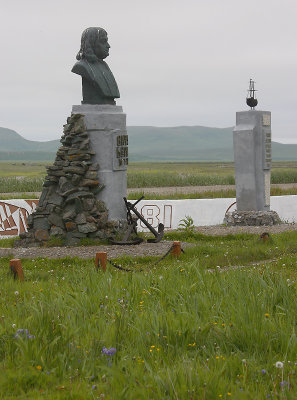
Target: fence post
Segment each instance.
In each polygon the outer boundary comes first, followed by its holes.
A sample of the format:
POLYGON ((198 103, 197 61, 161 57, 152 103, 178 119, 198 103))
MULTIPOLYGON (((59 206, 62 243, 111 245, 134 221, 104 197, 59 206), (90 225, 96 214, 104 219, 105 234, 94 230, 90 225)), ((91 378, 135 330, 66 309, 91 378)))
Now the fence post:
POLYGON ((13 272, 14 278, 15 280, 18 276, 18 278, 20 281, 24 281, 24 276, 21 261, 20 259, 11 259, 10 262, 10 270, 12 274, 13 272))
POLYGON ((104 272, 106 271, 107 257, 107 253, 105 252, 98 252, 97 254, 96 252, 95 266, 97 270, 101 267, 101 268, 104 272))
POLYGON ((179 257, 181 254, 181 245, 180 241, 175 241, 174 240, 172 249, 171 254, 172 256, 179 257))

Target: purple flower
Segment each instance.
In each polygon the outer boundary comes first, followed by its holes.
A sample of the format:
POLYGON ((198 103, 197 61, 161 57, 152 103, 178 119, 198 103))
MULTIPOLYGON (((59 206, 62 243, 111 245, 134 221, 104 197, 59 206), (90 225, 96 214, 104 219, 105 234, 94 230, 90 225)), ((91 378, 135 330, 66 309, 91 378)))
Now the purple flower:
POLYGON ((98 387, 96 385, 92 385, 92 390, 94 390, 98 387))
POLYGON ((116 349, 112 347, 109 349, 108 349, 104 346, 102 350, 103 353, 107 355, 112 356, 115 352, 116 354, 116 349))
POLYGON ((262 374, 266 374, 266 370, 264 369, 262 369, 261 372, 262 374))
POLYGON ((282 387, 288 386, 288 382, 286 381, 281 381, 280 384, 281 387, 284 388, 282 387))
POLYGON ((33 339, 36 337, 33 335, 29 334, 28 330, 26 329, 18 329, 16 334, 15 337, 16 338, 21 337, 25 338, 26 337, 29 339, 33 339))

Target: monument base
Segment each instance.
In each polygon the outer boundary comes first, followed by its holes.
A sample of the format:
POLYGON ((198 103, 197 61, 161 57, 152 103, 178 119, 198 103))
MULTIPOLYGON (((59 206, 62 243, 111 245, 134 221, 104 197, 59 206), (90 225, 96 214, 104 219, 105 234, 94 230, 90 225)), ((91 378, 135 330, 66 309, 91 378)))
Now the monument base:
POLYGON ((122 198, 126 193, 126 166, 119 165, 121 158, 113 157, 121 147, 123 139, 118 130, 107 129, 111 122, 110 113, 102 112, 99 118, 89 113, 84 114, 74 113, 67 119, 67 123, 64 127, 64 134, 61 139, 62 146, 58 149, 54 163, 48 167, 39 203, 34 213, 27 218, 28 232, 20 234, 20 240, 15 242, 15 246, 23 247, 42 246, 50 240, 61 245, 77 245, 84 239, 88 238, 101 240, 112 239, 123 233, 127 225, 124 202, 122 198), (98 152, 107 152, 107 157, 98 158, 98 152), (106 160, 110 163, 115 171, 114 177, 110 167, 109 170, 106 160), (108 193, 109 196, 100 196, 101 192, 108 193), (102 129, 105 136, 105 140, 100 135, 102 129), (100 136, 103 141, 96 141, 100 136), (107 141, 109 148, 104 147, 107 141))
POLYGON ((226 213, 224 220, 224 223, 229 226, 269 226, 276 225, 282 223, 278 215, 275 211, 234 211, 231 213, 226 213))

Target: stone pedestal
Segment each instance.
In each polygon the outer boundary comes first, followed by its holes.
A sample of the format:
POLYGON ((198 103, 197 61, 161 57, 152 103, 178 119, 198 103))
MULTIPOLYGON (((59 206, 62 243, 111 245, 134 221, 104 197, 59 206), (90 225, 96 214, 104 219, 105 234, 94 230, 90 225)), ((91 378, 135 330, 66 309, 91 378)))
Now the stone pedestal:
POLYGON ((227 216, 226 221, 229 225, 269 225, 281 222, 276 213, 270 211, 270 180, 271 158, 271 113, 268 111, 262 111, 250 110, 236 113, 236 125, 233 132, 234 155, 237 211, 227 216))
POLYGON ((251 110, 236 113, 236 126, 233 132, 234 155, 235 171, 236 193, 236 202, 238 211, 270 211, 270 180, 271 158, 271 113, 267 111, 259 111, 251 110))
POLYGON ((127 175, 128 153, 128 137, 126 127, 126 114, 123 113, 121 106, 107 105, 92 105, 85 104, 81 105, 74 105, 72 109, 72 114, 80 114, 84 116, 84 123, 86 131, 90 140, 90 147, 94 153, 94 162, 98 163, 99 167, 97 172, 99 181, 103 188, 96 196, 98 200, 102 200, 105 204, 107 208, 110 221, 126 221, 126 210, 123 198, 127 196, 127 175))

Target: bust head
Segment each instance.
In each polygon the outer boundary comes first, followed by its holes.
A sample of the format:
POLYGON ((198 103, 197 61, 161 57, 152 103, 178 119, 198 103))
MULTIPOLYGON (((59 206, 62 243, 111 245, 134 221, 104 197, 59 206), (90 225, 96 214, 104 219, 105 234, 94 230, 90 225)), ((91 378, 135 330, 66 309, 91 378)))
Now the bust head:
POLYGON ((99 60, 105 59, 109 54, 109 50, 110 46, 108 42, 107 32, 103 28, 97 27, 91 27, 84 30, 82 34, 81 41, 81 46, 79 51, 76 57, 78 60, 85 59, 90 62, 93 63, 99 60))

